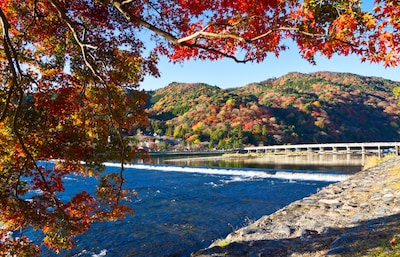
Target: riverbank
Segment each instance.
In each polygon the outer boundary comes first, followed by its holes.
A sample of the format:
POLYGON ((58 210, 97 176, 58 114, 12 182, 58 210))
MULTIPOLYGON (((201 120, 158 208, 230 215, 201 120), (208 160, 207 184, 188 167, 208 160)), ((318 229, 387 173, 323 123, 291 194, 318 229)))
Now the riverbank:
POLYGON ((294 202, 272 214, 261 218, 248 226, 231 233, 224 239, 217 240, 208 248, 192 254, 192 257, 243 256, 364 256, 377 251, 389 251, 392 244, 397 245, 400 237, 400 212, 400 157, 394 157, 371 168, 359 172, 344 181, 329 185, 315 194, 294 202))

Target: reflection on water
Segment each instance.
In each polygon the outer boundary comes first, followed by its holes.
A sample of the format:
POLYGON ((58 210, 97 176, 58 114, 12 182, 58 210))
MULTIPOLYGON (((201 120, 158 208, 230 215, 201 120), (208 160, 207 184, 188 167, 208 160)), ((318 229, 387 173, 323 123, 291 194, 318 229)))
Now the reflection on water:
POLYGON ((308 170, 329 171, 336 170, 350 172, 360 171, 365 163, 366 155, 344 154, 308 154, 306 155, 268 155, 260 157, 229 157, 229 158, 221 156, 201 156, 197 155, 187 156, 157 156, 152 158, 152 163, 157 164, 167 164, 181 166, 201 166, 227 168, 254 168, 263 169, 286 170, 308 170))

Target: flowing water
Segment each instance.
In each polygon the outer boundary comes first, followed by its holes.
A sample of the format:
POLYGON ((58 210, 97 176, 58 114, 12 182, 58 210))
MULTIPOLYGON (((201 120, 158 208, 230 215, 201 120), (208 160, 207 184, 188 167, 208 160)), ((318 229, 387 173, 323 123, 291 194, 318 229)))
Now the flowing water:
MULTIPOLYGON (((334 160, 326 160, 317 155, 311 159, 305 156, 296 161, 295 157, 283 157, 279 160, 267 158, 228 160, 215 157, 194 156, 190 157, 176 156, 153 157, 153 164, 140 164, 128 166, 125 172, 126 188, 137 191, 140 197, 128 203, 136 214, 116 222, 95 223, 86 233, 75 238, 75 247, 58 255, 44 248, 42 256, 156 256, 190 256, 191 252, 208 246, 216 239, 224 237, 234 230, 248 224, 264 215, 272 213, 288 204, 311 194, 333 182, 342 180, 354 172, 360 170, 363 160, 356 157, 338 157, 334 160)), ((93 191, 95 187, 95 180, 88 178, 71 176, 65 178, 66 188, 73 186, 71 190, 64 194, 65 199, 82 190, 93 191)), ((107 171, 119 171, 118 164, 107 163, 107 171)))

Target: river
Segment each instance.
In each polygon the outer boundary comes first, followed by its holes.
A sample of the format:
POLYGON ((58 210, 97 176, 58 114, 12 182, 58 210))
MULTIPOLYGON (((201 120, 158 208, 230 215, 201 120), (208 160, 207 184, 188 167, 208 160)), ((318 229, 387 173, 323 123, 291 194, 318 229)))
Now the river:
MULTIPOLYGON (((117 257, 122 256, 190 256, 191 252, 209 246, 215 239, 224 237, 234 230, 248 224, 264 215, 272 213, 290 203, 316 192, 318 189, 345 178, 360 169, 364 160, 357 156, 324 156, 302 157, 274 156, 258 158, 227 159, 216 156, 161 156, 153 157, 152 164, 129 165, 125 172, 126 188, 137 191, 140 197, 129 203, 136 215, 114 222, 95 223, 86 233, 75 238, 75 247, 58 255, 44 248, 42 256, 86 256, 90 257, 109 256, 117 257)), ((74 189, 65 193, 65 198, 84 189, 89 192, 95 188, 94 179, 72 176, 65 178, 66 188, 70 187, 74 189)), ((107 171, 119 170, 117 164, 107 163, 107 171)))

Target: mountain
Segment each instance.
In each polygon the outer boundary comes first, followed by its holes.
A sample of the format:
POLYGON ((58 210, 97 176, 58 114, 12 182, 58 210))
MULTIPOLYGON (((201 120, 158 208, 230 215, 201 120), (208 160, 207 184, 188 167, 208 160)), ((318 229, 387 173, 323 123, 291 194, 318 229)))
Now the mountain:
POLYGON ((148 111, 151 123, 148 132, 160 134, 184 140, 193 145, 198 145, 202 142, 209 142, 209 147, 230 148, 245 145, 341 142, 382 141, 395 141, 400 140, 400 128, 398 100, 393 93, 393 88, 400 87, 400 83, 376 77, 366 77, 348 73, 317 72, 309 74, 294 73, 237 88, 225 89, 200 83, 193 84, 173 83, 161 89, 149 92, 148 111))

